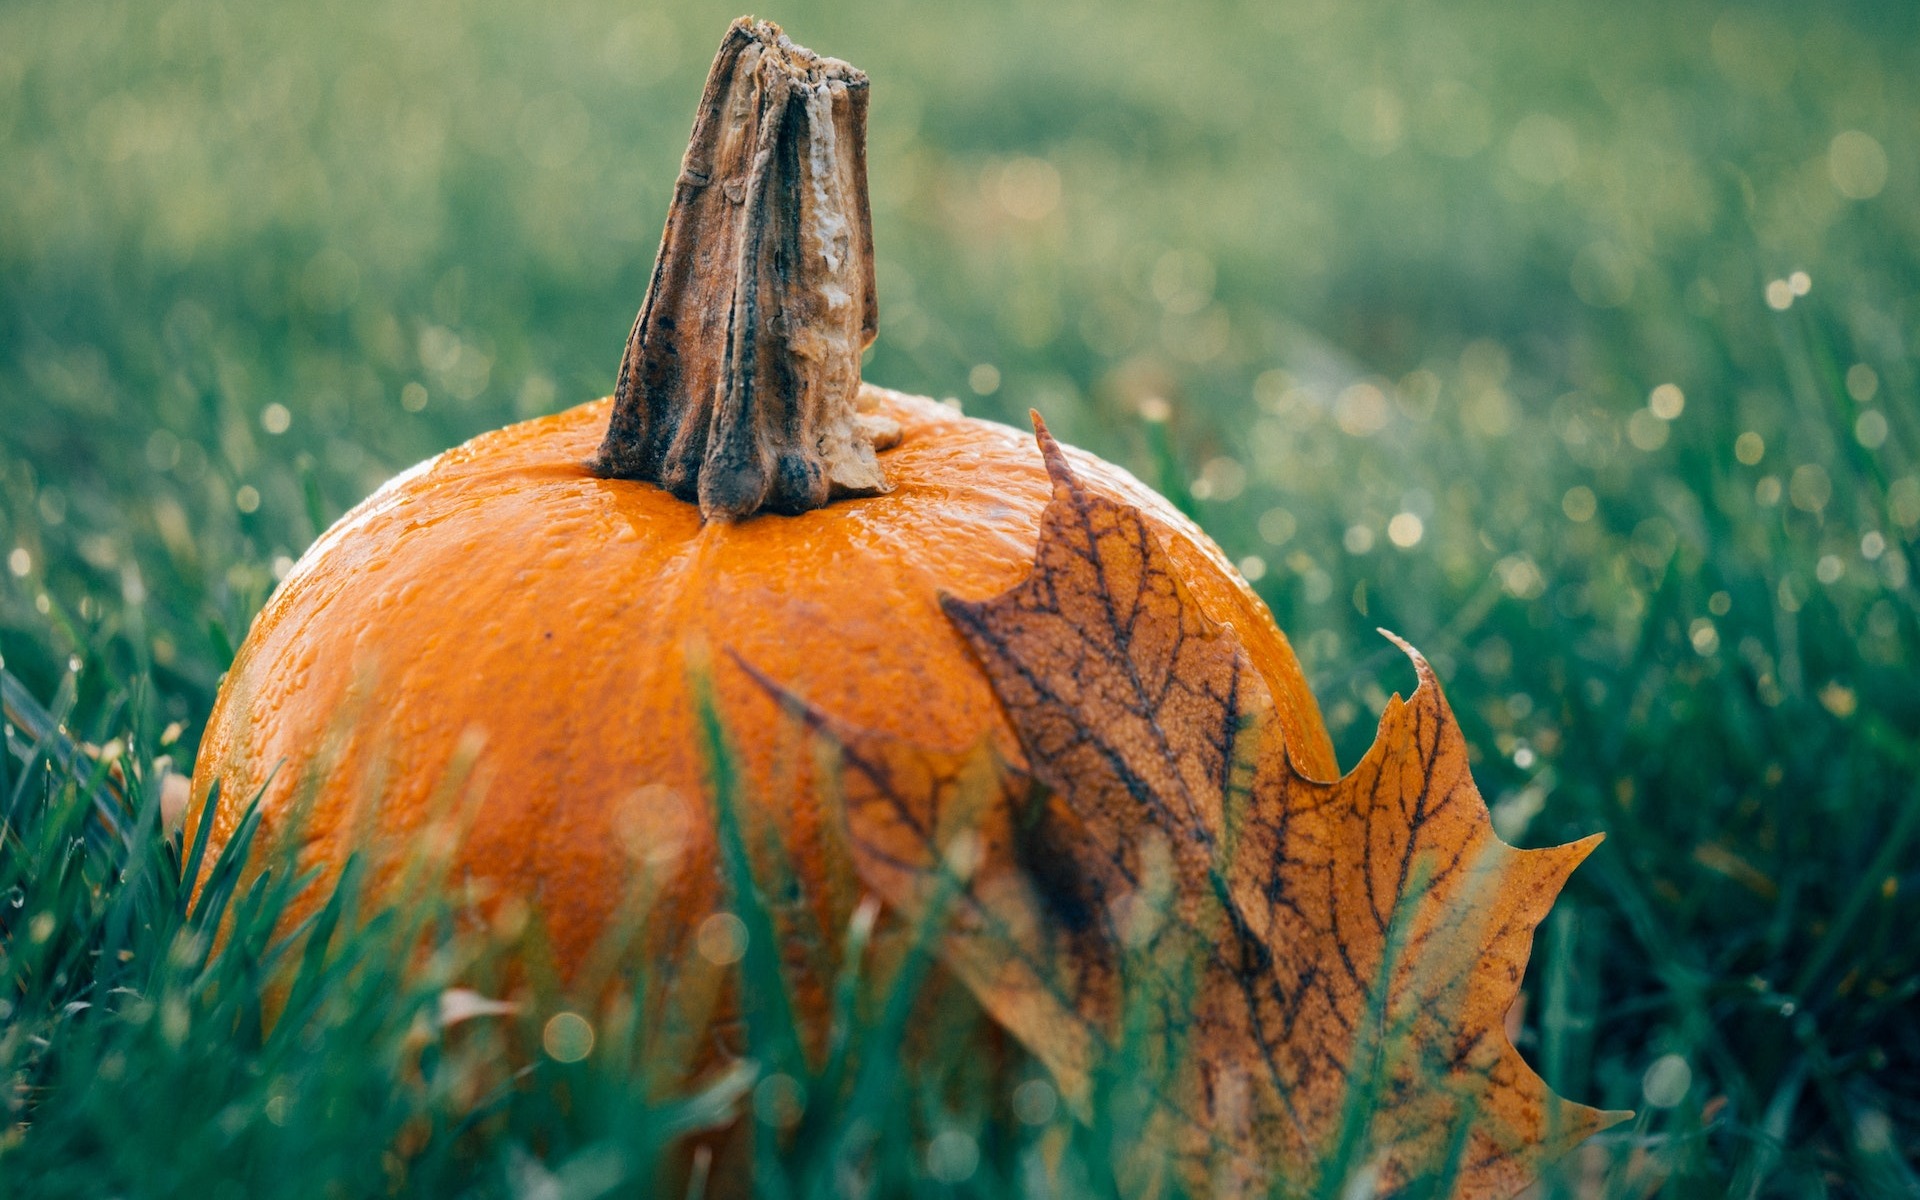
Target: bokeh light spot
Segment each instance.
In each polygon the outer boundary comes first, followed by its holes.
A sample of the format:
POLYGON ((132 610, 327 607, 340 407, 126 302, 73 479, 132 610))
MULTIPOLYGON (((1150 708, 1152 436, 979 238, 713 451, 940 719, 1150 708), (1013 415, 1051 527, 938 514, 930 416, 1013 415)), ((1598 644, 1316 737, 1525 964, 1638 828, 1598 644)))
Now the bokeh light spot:
POLYGON ((1650 409, 1640 409, 1632 413, 1627 423, 1628 440, 1638 449, 1649 452, 1660 449, 1670 439, 1670 428, 1667 422, 1662 420, 1650 409))
POLYGON ((758 1082, 753 1089, 753 1107, 756 1117, 763 1123, 776 1129, 787 1130, 798 1124, 805 1112, 807 1098, 803 1085, 791 1076, 783 1073, 772 1073, 758 1082))
POLYGON ((1297 521, 1290 511, 1281 507, 1275 507, 1264 512, 1258 520, 1257 527, 1260 536, 1268 545, 1276 547, 1285 545, 1297 531, 1297 521))
POLYGON ((937 1134, 929 1143, 926 1154, 927 1173, 936 1181, 948 1184, 962 1184, 974 1175, 979 1163, 979 1149, 976 1139, 965 1131, 950 1129, 937 1134))
POLYGON ((1856 130, 1849 130, 1836 135, 1829 144, 1827 165, 1830 181, 1841 195, 1854 200, 1866 200, 1878 195, 1885 186, 1888 173, 1888 159, 1880 142, 1869 134, 1856 130))
POLYGON ((1424 535, 1425 527, 1421 517, 1414 513, 1404 511, 1397 514, 1389 521, 1387 529, 1389 540, 1399 549, 1409 549, 1419 544, 1424 535))
POLYGON ((1355 437, 1370 437, 1385 427, 1390 417, 1385 393, 1375 384, 1363 381, 1355 383, 1342 390, 1335 402, 1334 409, 1335 420, 1343 432, 1355 437))
POLYGON ((594 1030, 586 1018, 575 1012, 563 1011, 556 1014, 545 1023, 542 1035, 542 1045, 548 1055, 557 1062, 570 1064, 582 1061, 591 1053, 595 1040, 594 1030))
POLYGON ((1053 1119, 1058 1107, 1058 1093, 1049 1081, 1042 1079, 1032 1079, 1022 1083, 1015 1089, 1012 1100, 1014 1113, 1022 1123, 1033 1126, 1045 1125, 1053 1119))
POLYGON ((1889 423, 1884 413, 1877 409, 1869 409, 1859 415, 1854 424, 1854 434, 1857 441, 1864 449, 1877 449, 1885 443, 1890 433, 1889 423))
POLYGON ((1788 495, 1794 507, 1815 514, 1824 509, 1832 497, 1832 485, 1831 478, 1825 468, 1817 464, 1806 464, 1796 468, 1790 477, 1788 485, 1788 495))
POLYGON ((1576 485, 1565 493, 1562 499, 1562 510, 1569 519, 1579 523, 1583 523, 1593 518, 1597 511, 1597 499, 1595 493, 1584 485, 1576 485))
POLYGON ((1713 622, 1705 617, 1693 620, 1689 628, 1689 640, 1696 653, 1703 657, 1709 657, 1717 653, 1720 643, 1719 634, 1713 622))
POLYGON ((1038 221, 1051 214, 1058 205, 1061 195, 1061 177, 1053 164, 1045 159, 1034 157, 1015 157, 1000 167, 995 184, 995 194, 1002 208, 1011 215, 1024 221, 1038 221))
POLYGON ((708 916, 700 925, 696 934, 697 949, 703 958, 716 965, 730 965, 741 960, 747 950, 749 937, 747 928, 740 918, 729 912, 719 912, 708 916))

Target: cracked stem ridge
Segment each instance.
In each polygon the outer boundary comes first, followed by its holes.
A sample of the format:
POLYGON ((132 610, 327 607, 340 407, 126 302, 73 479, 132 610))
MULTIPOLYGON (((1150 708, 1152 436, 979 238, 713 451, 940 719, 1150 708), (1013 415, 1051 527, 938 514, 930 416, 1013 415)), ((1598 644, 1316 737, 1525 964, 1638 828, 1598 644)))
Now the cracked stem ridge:
POLYGON ((793 44, 775 24, 743 17, 731 25, 709 72, 644 304, 626 346, 607 435, 590 464, 599 475, 652 482, 699 506, 704 518, 730 520, 765 512, 795 514, 823 506, 833 497, 886 491, 873 444, 885 425, 860 412, 860 356, 878 331, 865 155, 868 80, 860 70, 793 44))

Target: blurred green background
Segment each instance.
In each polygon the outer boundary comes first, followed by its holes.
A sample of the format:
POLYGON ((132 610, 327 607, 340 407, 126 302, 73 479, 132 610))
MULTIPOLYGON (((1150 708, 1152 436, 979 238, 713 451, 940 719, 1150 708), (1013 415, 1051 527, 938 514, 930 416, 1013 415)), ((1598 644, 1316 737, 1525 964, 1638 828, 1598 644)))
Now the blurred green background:
MULTIPOLYGON (((1398 630, 1432 657, 1478 753, 1477 777, 1510 841, 1540 845, 1598 829, 1610 835, 1541 937, 1523 1045, 1562 1093, 1643 1113, 1594 1169, 1623 1191, 1911 1194, 1920 1128, 1920 715, 1915 538, 1919 535, 1920 11, 1910 4, 1434 2, 795 4, 764 15, 873 76, 870 162, 883 319, 867 378, 1012 422, 1037 406, 1065 437, 1133 468, 1195 514, 1262 591, 1299 649, 1346 763, 1364 751, 1383 700, 1412 674, 1372 629, 1398 630)), ((77 674, 83 724, 122 674, 149 668, 189 747, 251 614, 318 531, 397 469, 481 431, 607 393, 639 303, 706 63, 734 8, 625 2, 264 4, 14 0, 0 16, 0 657, 42 696, 77 674)))

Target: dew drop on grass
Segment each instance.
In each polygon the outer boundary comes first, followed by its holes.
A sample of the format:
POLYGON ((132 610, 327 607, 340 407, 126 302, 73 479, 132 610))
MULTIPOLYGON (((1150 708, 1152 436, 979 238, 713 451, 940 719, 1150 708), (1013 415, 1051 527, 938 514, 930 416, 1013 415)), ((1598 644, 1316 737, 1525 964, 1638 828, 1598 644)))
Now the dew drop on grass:
POLYGON ((1644 1073, 1642 1083, 1643 1096, 1647 1104, 1656 1108, 1672 1108, 1684 1101, 1692 1085, 1692 1071, 1685 1058, 1677 1054, 1667 1054, 1655 1060, 1644 1073))

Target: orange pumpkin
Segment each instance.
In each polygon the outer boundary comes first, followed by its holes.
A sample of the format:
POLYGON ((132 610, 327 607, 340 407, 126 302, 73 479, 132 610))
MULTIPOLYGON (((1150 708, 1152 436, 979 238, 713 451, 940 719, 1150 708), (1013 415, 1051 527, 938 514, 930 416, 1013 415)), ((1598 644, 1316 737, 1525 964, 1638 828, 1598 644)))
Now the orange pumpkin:
MULTIPOLYGON (((425 832, 451 777, 478 796, 450 862, 455 879, 523 900, 541 920, 563 973, 578 969, 642 871, 658 887, 644 941, 672 954, 726 901, 689 658, 702 657, 739 761, 745 824, 778 832, 803 906, 826 929, 842 929, 860 895, 817 802, 809 740, 754 672, 848 726, 955 750, 985 741, 1016 763, 1022 748, 984 673, 938 601, 998 595, 1028 574, 1052 485, 1029 435, 859 382, 859 357, 875 329, 864 163, 865 77, 790 44, 773 25, 742 21, 731 28, 710 76, 651 285, 612 397, 481 436, 397 477, 331 528, 296 565, 253 624, 220 694, 197 760, 189 829, 218 781, 212 842, 224 845, 256 791, 270 830, 303 810, 296 835, 305 864, 333 870, 364 841, 399 846, 425 832)), ((1320 779, 1337 775, 1330 743, 1288 642, 1222 553, 1188 520, 1122 470, 1074 450, 1071 461, 1087 487, 1141 508, 1208 616, 1234 627, 1276 701, 1294 761, 1320 779)), ((826 977, 794 962, 802 1020, 824 1022, 826 977)))

